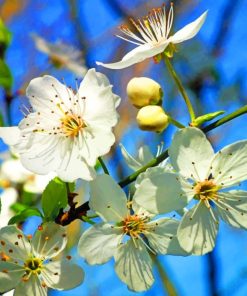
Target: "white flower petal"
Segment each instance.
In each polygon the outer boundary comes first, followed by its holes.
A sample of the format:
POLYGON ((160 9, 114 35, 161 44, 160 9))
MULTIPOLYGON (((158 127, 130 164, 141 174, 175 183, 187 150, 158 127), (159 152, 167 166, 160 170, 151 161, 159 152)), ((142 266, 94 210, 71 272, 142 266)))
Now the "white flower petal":
POLYGON ((61 160, 60 151, 62 145, 64 145, 64 142, 57 139, 45 137, 46 141, 45 143, 41 142, 44 136, 40 136, 36 132, 35 139, 32 144, 32 147, 23 153, 20 154, 20 158, 21 162, 25 168, 37 174, 45 175, 52 171, 56 171, 61 164, 61 160))
POLYGON ((162 174, 152 175, 148 178, 143 180, 138 187, 134 195, 133 200, 136 203, 152 213, 158 214, 171 212, 171 211, 180 209, 187 205, 189 197, 192 199, 191 190, 188 186, 188 192, 186 187, 183 185, 184 181, 175 174, 166 172, 162 174))
POLYGON ((168 39, 170 42, 176 44, 176 43, 180 43, 189 39, 193 38, 199 31, 204 23, 207 16, 208 11, 206 11, 199 17, 194 21, 185 26, 168 39))
POLYGON ((42 256, 46 258, 52 258, 56 256, 65 248, 67 241, 65 228, 53 222, 50 222, 46 223, 37 230, 34 235, 32 241, 33 250, 34 254, 38 257, 42 256))
POLYGON ((154 157, 151 152, 148 146, 146 145, 141 146, 138 150, 138 158, 142 165, 145 165, 146 164, 154 158, 154 157))
POLYGON ((14 145, 18 143, 20 139, 21 135, 20 129, 17 127, 0 127, 0 138, 6 143, 4 144, 10 145, 14 145))
MULTIPOLYGON (((95 90, 99 88, 100 90, 104 90, 105 88, 109 88, 109 86, 111 86, 110 82, 107 77, 103 74, 99 72, 96 72, 94 68, 89 70, 88 70, 87 74, 84 78, 80 85, 79 92, 78 92, 80 96, 84 94, 90 95, 94 94, 95 90)), ((113 97, 113 99, 116 108, 119 106, 120 102, 120 97, 112 93, 113 97)))
POLYGON ((93 123, 100 125, 105 126, 105 128, 115 126, 118 120, 118 115, 116 109, 120 102, 120 98, 112 92, 112 86, 106 76, 103 74, 95 71, 95 69, 90 69, 81 83, 78 93, 79 97, 83 97, 84 99, 80 101, 83 112, 83 118, 89 125, 93 123))
POLYGON ((155 166, 157 167, 152 167, 148 168, 145 172, 141 173, 137 178, 135 183, 135 187, 138 188, 143 180, 146 179, 147 179, 153 176, 155 179, 155 176, 168 172, 171 172, 171 170, 169 166, 155 166))
POLYGON ((123 221, 128 213, 127 204, 127 200, 126 196, 124 192, 120 187, 109 175, 103 174, 104 175, 97 176, 97 178, 90 183, 91 193, 91 197, 89 201, 90 208, 91 208, 101 216, 101 218, 109 222, 116 222, 123 221))
POLYGON ((56 177, 56 175, 55 173, 51 173, 47 175, 33 175, 33 177, 24 184, 24 191, 33 193, 40 194, 43 192, 47 185, 52 179, 56 177))
POLYGON ((47 296, 47 288, 42 286, 42 284, 37 276, 31 276, 29 280, 26 282, 22 282, 17 285, 16 290, 15 288, 14 296, 29 296, 33 295, 38 296, 47 296))
POLYGON ((166 41, 161 44, 157 46, 152 46, 148 44, 146 44, 139 46, 131 51, 127 54, 125 55, 121 61, 115 63, 111 63, 107 64, 99 62, 96 62, 97 65, 100 65, 110 69, 121 69, 125 68, 142 61, 146 59, 154 56, 158 54, 163 52, 168 45, 170 43, 166 41))
POLYGON ((24 168, 19 159, 8 159, 8 160, 3 162, 1 168, 2 177, 12 182, 17 183, 23 183, 28 180, 28 178, 34 175, 29 171, 24 168))
POLYGON ((217 153, 212 161, 212 173, 215 183, 225 188, 236 184, 242 181, 247 179, 247 141, 240 141, 227 146, 221 150, 217 153))
POLYGON ((16 189, 11 187, 6 189, 1 193, 0 199, 1 203, 0 220, 0 229, 5 226, 7 226, 9 219, 12 217, 13 213, 10 208, 13 203, 15 203, 18 197, 18 193, 16 189))
POLYGON ((74 96, 72 90, 68 88, 57 80, 57 79, 51 76, 45 75, 45 76, 32 79, 29 84, 26 90, 26 95, 27 95, 34 110, 47 113, 47 104, 50 106, 55 106, 55 102, 60 103, 63 101, 67 107, 71 105, 69 98, 74 96), (52 99, 53 103, 50 103, 52 99))
MULTIPOLYGON (((61 180, 68 182, 72 182, 80 178, 89 181, 93 180, 96 176, 96 173, 93 167, 87 164, 87 158, 85 157, 80 156, 82 152, 79 146, 74 144, 72 150, 73 151, 68 152, 66 156, 66 158, 64 158, 63 163, 60 168, 57 169, 57 174, 61 180)), ((88 150, 86 146, 84 150, 88 150)), ((94 165, 96 161, 94 157, 94 165)), ((90 150, 91 152, 91 147, 90 150)))
POLYGON ((0 229, 0 251, 3 251, 8 256, 17 260, 20 260, 25 261, 30 253, 31 251, 31 247, 29 242, 22 232, 15 226, 11 225, 12 226, 7 226, 0 229))
POLYGON ((176 170, 182 175, 186 177, 191 178, 198 181, 208 178, 207 174, 214 154, 213 148, 202 131, 196 128, 190 128, 192 127, 179 130, 175 135, 169 150, 170 161, 174 168, 176 170))
POLYGON ((86 138, 87 145, 84 158, 85 158, 89 166, 94 166, 96 163, 98 157, 107 154, 110 150, 115 141, 115 137, 111 130, 112 129, 108 130, 107 131, 106 126, 97 126, 92 124, 89 129, 85 128, 84 134, 85 140, 86 138))
POLYGON ((104 223, 100 223, 92 226, 83 233, 79 241, 78 246, 78 252, 82 257, 86 259, 87 263, 92 265, 97 264, 102 264, 108 261, 114 254, 117 247, 120 243, 122 238, 122 232, 120 229, 116 229, 112 226, 104 223))
POLYGON ((216 220, 215 221, 210 211, 202 201, 200 204, 194 207, 186 213, 183 217, 178 229, 177 237, 180 244, 182 248, 186 250, 188 253, 192 253, 196 255, 202 255, 209 252, 214 248, 216 236, 218 231, 218 218, 215 211, 211 208, 212 211, 216 220))
POLYGON ((139 169, 153 159, 154 157, 151 152, 148 146, 145 145, 140 147, 138 150, 138 156, 135 158, 128 153, 128 152, 122 144, 120 143, 119 145, 121 149, 121 152, 128 167, 135 171, 139 169))
POLYGON ((127 243, 123 244, 119 247, 115 256, 115 270, 120 279, 125 283, 126 283, 129 289, 138 292, 145 291, 151 287, 154 281, 152 270, 152 261, 143 243, 136 239, 134 244, 132 240, 129 240, 127 243))
POLYGON ((130 155, 123 145, 120 142, 119 144, 121 151, 123 157, 128 167, 135 171, 139 169, 142 165, 140 162, 130 155))
POLYGON ((8 291, 7 293, 4 293, 4 296, 13 296, 14 294, 14 290, 10 290, 12 291, 8 291))
POLYGON ((44 266, 43 270, 42 268, 41 274, 44 279, 44 281, 48 287, 58 290, 67 290, 72 289, 78 286, 83 282, 84 278, 84 272, 81 267, 77 265, 64 260, 65 261, 58 261, 50 262, 44 266))
POLYGON ((0 261, 0 293, 3 293, 13 289, 17 286, 25 272, 24 268, 23 268, 19 265, 12 263, 8 262, 0 261))
POLYGON ((238 227, 247 228, 247 218, 246 220, 247 212, 247 192, 245 191, 231 190, 233 191, 226 192, 222 192, 218 193, 218 200, 214 201, 217 206, 215 210, 217 211, 221 219, 222 219, 227 223, 233 226, 234 227, 238 227))
POLYGON ((147 238, 150 246, 155 252, 163 254, 180 255, 187 255, 183 249, 180 246, 176 238, 177 230, 179 223, 179 222, 173 219, 166 218, 162 218, 151 222, 146 225, 149 227, 151 227, 151 229, 144 232, 144 234, 147 238), (175 242, 171 243, 175 240, 175 242))

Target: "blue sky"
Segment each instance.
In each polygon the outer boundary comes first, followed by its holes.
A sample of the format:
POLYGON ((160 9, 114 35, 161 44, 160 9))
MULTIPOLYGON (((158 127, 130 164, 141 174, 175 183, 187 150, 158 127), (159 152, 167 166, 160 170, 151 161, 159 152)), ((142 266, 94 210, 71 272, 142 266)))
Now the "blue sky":
MULTIPOLYGON (((14 92, 27 84, 29 80, 46 72, 59 78, 64 78, 68 84, 73 83, 75 76, 67 71, 59 71, 50 67, 47 71, 47 57, 36 50, 30 35, 33 31, 50 41, 55 41, 59 39, 76 46, 80 46, 75 28, 69 14, 69 1, 57 0, 50 1, 46 0, 29 0, 21 12, 9 20, 7 24, 13 35, 13 41, 7 53, 7 61, 12 71, 14 78, 14 92)), ((218 72, 219 78, 216 85, 206 84, 201 93, 199 100, 203 100, 203 111, 220 110, 232 111, 247 102, 247 42, 246 21, 247 1, 235 1, 236 7, 220 53, 214 61, 214 69, 218 72), (222 98, 223 88, 234 87, 240 80, 241 92, 233 92, 232 98, 228 99, 222 98)), ((119 13, 109 7, 108 1, 100 0, 80 0, 76 11, 78 15, 78 23, 82 30, 86 45, 88 45, 86 57, 88 65, 95 67, 95 60, 104 61, 110 61, 117 60, 115 53, 123 55, 131 46, 116 38, 117 26, 123 21, 119 13)), ((247 295, 247 235, 245 231, 234 229, 222 224, 214 253, 217 273, 217 287, 222 296, 228 295, 243 296, 247 295)), ((209 296, 208 262, 207 256, 199 257, 194 256, 185 258, 168 256, 159 257, 179 291, 179 295, 186 296, 209 296)), ((154 77, 159 81, 165 90, 165 97, 164 104, 185 123, 188 119, 183 113, 185 109, 179 96, 174 95, 173 86, 168 79, 162 64, 157 66, 151 62, 141 69, 127 69, 116 72, 102 68, 97 69, 108 75, 114 86, 114 90, 125 100, 126 96, 125 89, 127 81, 134 75, 154 77)), ((223 0, 196 1, 188 1, 188 6, 183 9, 176 21, 175 28, 179 28, 194 19, 207 9, 209 10, 208 17, 200 33, 195 39, 206 53, 200 59, 207 61, 206 57, 213 45, 217 33, 224 9, 229 1, 223 0)), ((51 295, 78 295, 127 296, 136 294, 127 290, 114 273, 113 262, 100 266, 92 267, 85 264, 82 259, 78 259, 86 271, 85 281, 82 286, 72 291, 62 292, 52 292, 51 295)), ((156 146, 162 139, 168 146, 174 129, 170 128, 165 135, 159 136, 147 133, 140 132, 134 123, 123 131, 121 140, 134 154, 136 143, 132 139, 137 139, 139 144, 145 142, 149 144, 152 150, 156 151, 156 146)), ((211 133, 216 149, 232 142, 246 138, 246 115, 211 133)), ((133 15, 140 15, 145 12, 145 7, 157 6, 162 1, 127 0, 117 1, 126 12, 133 15)), ((156 282, 150 290, 139 295, 164 295, 158 275, 155 270, 156 282)), ((13 123, 17 124, 21 116, 18 110, 19 98, 13 103, 13 123)), ((188 42, 179 48, 181 52, 186 51, 186 58, 193 60, 197 53, 189 50, 188 42)), ((114 171, 116 165, 114 158, 109 160, 110 171, 114 171)), ((124 112, 130 111, 130 120, 134 121, 133 115, 135 112, 130 105, 124 112)), ((174 1, 177 8, 183 1, 174 1)), ((129 170, 123 169, 126 174, 129 170)), ((193 94, 195 104, 196 99, 193 94)))

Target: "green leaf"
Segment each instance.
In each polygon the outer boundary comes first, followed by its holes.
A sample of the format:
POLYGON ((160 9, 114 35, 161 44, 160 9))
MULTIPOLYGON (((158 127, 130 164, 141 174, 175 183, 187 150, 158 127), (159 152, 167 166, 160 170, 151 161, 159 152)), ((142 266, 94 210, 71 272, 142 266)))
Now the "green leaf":
POLYGON ((23 190, 21 196, 22 205, 23 204, 28 206, 32 206, 35 202, 37 198, 37 195, 31 192, 30 192, 23 190))
POLYGON ((0 60, 0 86, 1 86, 7 91, 9 91, 11 89, 13 82, 13 78, 10 70, 7 64, 1 59, 0 60))
POLYGON ((26 209, 25 209, 16 215, 11 218, 8 223, 9 225, 19 223, 24 221, 29 217, 33 216, 37 216, 42 217, 42 215, 40 211, 36 208, 28 208, 26 209))
POLYGON ((68 203, 66 184, 58 178, 54 178, 54 179, 50 181, 43 193, 41 201, 42 207, 46 221, 53 221, 57 216, 60 210, 66 207, 68 203))
POLYGON ((210 121, 219 116, 225 113, 225 111, 218 111, 216 112, 210 113, 197 117, 191 124, 191 125, 196 127, 200 126, 204 123, 208 121, 210 121))
POLYGON ((12 34, 11 33, 5 25, 3 21, 0 18, 0 50, 1 48, 3 52, 2 53, 2 57, 4 53, 7 48, 11 42, 12 38, 12 34))
POLYGON ((10 209, 14 211, 14 212, 19 214, 21 212, 29 208, 28 206, 23 204, 19 202, 15 202, 17 203, 12 204, 10 208, 12 208, 10 209))

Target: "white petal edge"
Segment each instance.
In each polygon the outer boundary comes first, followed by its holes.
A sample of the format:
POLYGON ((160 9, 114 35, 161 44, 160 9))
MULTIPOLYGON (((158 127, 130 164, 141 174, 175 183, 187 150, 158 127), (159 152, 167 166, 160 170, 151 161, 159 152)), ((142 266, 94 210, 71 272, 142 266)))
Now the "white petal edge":
POLYGON ((152 213, 157 214, 161 214, 170 212, 176 210, 180 209, 186 206, 188 202, 193 196, 191 188, 188 186, 184 186, 188 184, 180 178, 179 178, 177 174, 166 172, 162 174, 152 175, 147 178, 143 179, 136 191, 133 198, 133 202, 137 203, 140 206, 152 213))
POLYGON ((86 259, 87 263, 91 265, 98 264, 102 264, 108 261, 113 257, 117 247, 120 243, 122 239, 122 233, 120 229, 114 229, 114 227, 109 224, 104 223, 100 223, 92 226, 83 233, 79 241, 78 246, 78 252, 80 256, 86 259))
POLYGON ((66 232, 65 228, 53 222, 50 222, 46 223, 37 230, 34 235, 32 241, 33 251, 34 253, 37 257, 44 256, 44 258, 52 258, 58 255, 65 247, 67 243, 67 239, 66 232))
POLYGON ((180 130, 175 134, 171 145, 169 151, 170 161, 175 170, 180 173, 183 177, 191 178, 197 181, 207 179, 210 165, 212 160, 214 156, 214 152, 212 147, 210 143, 204 134, 200 129, 192 127, 188 127, 180 130))
POLYGON ((176 43, 180 43, 184 41, 188 40, 194 37, 199 31, 204 23, 207 16, 208 11, 206 11, 199 17, 194 21, 185 26, 168 39, 170 42, 176 44, 176 43))
POLYGON ((29 280, 26 282, 22 282, 19 284, 17 286, 14 293, 14 296, 28 296, 32 295, 39 296, 47 296, 47 288, 42 286, 42 284, 38 277, 36 276, 31 276, 29 280))
POLYGON ((44 279, 44 281, 48 287, 58 290, 67 290, 72 289, 78 286, 83 282, 84 278, 84 272, 82 268, 77 265, 65 260, 61 260, 63 261, 56 261, 47 263, 49 264, 44 265, 44 267, 41 272, 44 279))
POLYGON ((121 151, 123 157, 127 165, 130 169, 134 170, 134 171, 139 169, 142 165, 142 164, 133 157, 129 153, 123 145, 124 144, 119 143, 119 144, 121 151))
POLYGON ((124 192, 120 187, 109 175, 104 174, 103 175, 99 175, 96 179, 90 182, 90 188, 91 196, 89 202, 89 206, 96 212, 100 215, 102 219, 108 222, 118 222, 123 221, 128 213, 127 204, 127 200, 126 196, 124 192))
POLYGON ((233 191, 226 192, 222 192, 218 193, 218 198, 215 202, 216 206, 217 206, 215 210, 216 210, 222 220, 226 223, 234 227, 247 229, 247 191, 231 190, 233 191))
POLYGON ((236 142, 225 147, 221 150, 216 153, 214 158, 211 164, 211 168, 212 175, 216 184, 220 185, 224 188, 235 185, 238 183, 247 179, 247 140, 236 142))
POLYGON ((13 256, 16 260, 20 260, 25 261, 28 257, 31 251, 31 246, 29 242, 25 236, 22 231, 20 231, 17 227, 13 225, 9 225, 0 229, 0 238, 1 242, 0 247, 0 251, 2 251, 7 254, 6 255, 11 257, 13 256))
POLYGON ((4 142, 6 144, 11 146, 15 145, 20 142, 19 141, 21 136, 21 132, 19 128, 17 127, 0 127, 0 137, 4 142))
POLYGON ((21 280, 22 277, 25 273, 24 266, 23 268, 19 265, 9 262, 0 261, 0 293, 2 293, 6 292, 15 288, 21 280))
POLYGON ((196 255, 203 255, 213 250, 215 245, 215 241, 218 230, 218 217, 215 211, 211 208, 216 221, 214 220, 210 211, 203 202, 199 202, 196 206, 189 210, 183 217, 178 228, 177 234, 178 240, 182 248, 189 253, 192 253, 196 255))
POLYGON ((135 244, 131 239, 127 243, 123 244, 119 247, 115 256, 115 270, 119 278, 125 283, 126 283, 129 289, 136 292, 146 291, 151 287, 154 281, 152 270, 152 260, 146 248, 142 242, 138 240, 135 240, 135 244))
POLYGON ((145 231, 144 234, 147 238, 150 246, 156 253, 182 256, 186 256, 188 255, 180 246, 178 242, 176 237, 177 231, 179 225, 179 221, 172 219, 166 218, 162 218, 153 221, 147 224, 152 229, 145 231), (152 230, 153 227, 154 230, 152 230))
POLYGON ((131 66, 144 60, 151 57, 163 52, 167 46, 168 46, 169 42, 165 42, 157 47, 153 47, 147 44, 141 45, 134 49, 124 56, 122 60, 118 62, 114 63, 108 63, 108 64, 100 62, 96 62, 96 64, 110 69, 122 69, 131 66))

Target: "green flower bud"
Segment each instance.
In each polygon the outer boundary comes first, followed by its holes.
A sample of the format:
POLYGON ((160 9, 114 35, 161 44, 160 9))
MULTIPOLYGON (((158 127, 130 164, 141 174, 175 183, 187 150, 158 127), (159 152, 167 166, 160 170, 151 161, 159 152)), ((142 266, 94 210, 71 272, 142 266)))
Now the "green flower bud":
POLYGON ((166 129, 169 123, 169 119, 162 107, 149 105, 144 107, 140 109, 137 115, 136 119, 140 129, 148 131, 162 132, 165 128, 166 129))
POLYGON ((156 105, 160 103, 162 98, 163 94, 161 87, 157 82, 149 78, 145 77, 137 77, 139 78, 134 78, 130 80, 127 86, 127 94, 132 104, 137 108, 141 108, 148 105, 156 105))
POLYGON ((208 121, 210 121, 221 115, 225 113, 225 111, 218 111, 216 112, 205 114, 196 118, 190 125, 195 127, 199 127, 200 126, 204 123, 208 121))

